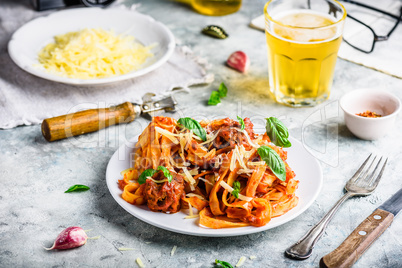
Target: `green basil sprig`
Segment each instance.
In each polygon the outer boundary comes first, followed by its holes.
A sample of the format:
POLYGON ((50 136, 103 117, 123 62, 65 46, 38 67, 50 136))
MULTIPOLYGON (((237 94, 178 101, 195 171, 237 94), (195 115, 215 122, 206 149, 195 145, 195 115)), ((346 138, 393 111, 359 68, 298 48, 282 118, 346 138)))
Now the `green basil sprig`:
POLYGON ((239 198, 239 194, 241 185, 239 181, 235 181, 233 184, 233 189, 232 193, 231 193, 234 197, 239 198))
POLYGON ((291 142, 288 140, 289 134, 287 127, 278 119, 274 117, 269 117, 271 118, 266 118, 267 122, 266 123, 266 132, 270 139, 272 143, 273 143, 278 146, 283 147, 291 147, 291 142))
POLYGON ((160 171, 162 171, 163 172, 165 177, 167 178, 169 183, 171 182, 173 178, 170 172, 166 167, 162 166, 158 166, 157 170, 160 171))
POLYGON ((276 177, 282 181, 286 181, 286 169, 285 164, 281 158, 277 153, 276 151, 271 148, 267 146, 260 146, 257 150, 258 153, 263 161, 267 162, 266 163, 270 168, 276 177))
POLYGON ((212 92, 208 101, 208 105, 216 105, 220 103, 221 102, 221 98, 223 98, 227 96, 228 89, 227 89, 226 85, 222 82, 219 87, 217 91, 214 91, 212 92))
POLYGON ((241 126, 241 130, 244 130, 245 129, 245 125, 244 121, 241 117, 237 116, 237 118, 241 126))
POLYGON ((65 191, 65 193, 75 192, 86 191, 90 189, 88 186, 76 184, 76 185, 71 186, 68 190, 65 191))
POLYGON ((183 118, 180 118, 178 121, 179 125, 190 130, 204 141, 206 141, 207 137, 206 136, 206 132, 204 128, 202 128, 200 124, 195 120, 191 118, 187 117, 183 118))
POLYGON ((216 264, 220 264, 223 268, 233 268, 233 266, 229 263, 224 261, 218 260, 216 258, 215 262, 216 264))
POLYGON ((139 184, 144 184, 146 181, 147 177, 151 177, 157 173, 158 171, 162 171, 163 172, 165 177, 167 178, 169 183, 171 182, 173 178, 170 172, 166 167, 162 166, 157 166, 159 167, 155 170, 156 169, 147 169, 142 172, 138 180, 139 184))

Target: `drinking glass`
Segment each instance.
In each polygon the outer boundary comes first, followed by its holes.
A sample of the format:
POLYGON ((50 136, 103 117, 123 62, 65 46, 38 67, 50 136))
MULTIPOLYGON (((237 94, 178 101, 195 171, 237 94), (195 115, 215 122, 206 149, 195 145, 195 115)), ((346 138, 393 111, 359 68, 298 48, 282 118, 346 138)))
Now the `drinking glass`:
POLYGON ((191 0, 192 7, 198 12, 205 15, 214 16, 218 16, 227 15, 236 12, 240 9, 242 2, 242 0, 191 0))
POLYGON ((277 102, 294 107, 300 107, 313 106, 329 98, 338 51, 342 38, 343 27, 346 16, 346 10, 339 2, 332 0, 309 0, 305 1, 295 0, 271 0, 265 5, 264 10, 266 25, 266 36, 268 51, 269 87, 277 102))

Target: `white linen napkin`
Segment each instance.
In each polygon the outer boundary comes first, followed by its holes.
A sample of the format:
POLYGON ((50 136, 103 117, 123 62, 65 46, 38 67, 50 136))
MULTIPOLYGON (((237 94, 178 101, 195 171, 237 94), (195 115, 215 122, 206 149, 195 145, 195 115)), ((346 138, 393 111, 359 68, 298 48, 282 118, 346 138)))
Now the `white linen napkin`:
POLYGON ((3 48, 0 53, 0 58, 5 67, 0 68, 0 128, 4 129, 11 128, 21 125, 28 125, 41 123, 43 119, 86 109, 103 108, 122 103, 128 101, 141 104, 143 95, 148 92, 160 95, 165 94, 175 88, 185 88, 197 84, 209 83, 213 81, 213 75, 207 75, 205 69, 206 61, 194 56, 188 47, 177 47, 168 62, 152 72, 146 75, 114 84, 102 86, 83 87, 60 84, 42 79, 29 74, 18 68, 11 60, 3 48))
MULTIPOLYGON (((387 41, 376 42, 374 51, 372 53, 368 54, 358 51, 344 42, 342 42, 340 49, 338 53, 338 57, 360 65, 400 78, 402 78, 402 55, 401 51, 402 47, 402 23, 400 23, 387 41)), ((390 17, 377 12, 373 12, 369 10, 348 3, 340 2, 345 5, 345 7, 348 13, 369 25, 374 29, 377 35, 386 35, 393 26, 396 20, 390 17)), ((374 0, 361 1, 365 4, 393 14, 398 16, 402 3, 401 1, 387 0, 378 1, 374 0)), ((251 21, 250 26, 259 30, 264 31, 265 29, 265 19, 263 14, 251 21)), ((360 30, 354 27, 354 25, 346 24, 345 27, 345 32, 355 32, 360 30)))
MULTIPOLYGON (((61 84, 36 77, 22 70, 14 64, 7 52, 7 45, 13 33, 26 22, 38 16, 48 14, 55 11, 38 13, 25 5, 9 2, 4 5, 0 5, 0 114, 0 129, 12 128, 21 125, 40 124, 43 119, 73 112, 84 109, 103 108, 122 103, 128 101, 141 104, 143 95, 148 92, 163 95, 176 88, 186 88, 192 85, 213 82, 213 76, 206 73, 207 62, 203 59, 196 57, 188 47, 182 46, 177 47, 169 60, 159 68, 143 76, 117 83, 103 86, 87 86, 83 87, 61 84)), ((135 6, 128 7, 120 4, 115 4, 114 8, 124 8, 134 10, 135 6)))

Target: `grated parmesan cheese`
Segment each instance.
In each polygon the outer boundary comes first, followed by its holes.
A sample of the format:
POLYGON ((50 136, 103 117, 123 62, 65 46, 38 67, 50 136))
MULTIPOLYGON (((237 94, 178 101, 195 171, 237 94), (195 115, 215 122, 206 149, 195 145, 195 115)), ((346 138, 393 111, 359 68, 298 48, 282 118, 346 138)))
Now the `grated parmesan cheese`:
POLYGON ((196 182, 186 167, 182 167, 183 173, 184 171, 184 176, 185 180, 189 183, 191 190, 194 191, 195 189, 194 185, 196 182))
POLYGON ((244 263, 246 259, 245 255, 244 257, 243 255, 239 260, 235 267, 241 267, 244 263))
POLYGON ((205 179, 201 177, 198 178, 198 179, 212 186, 214 185, 209 181, 208 181, 205 179))
POLYGON ((140 258, 137 258, 136 261, 139 267, 141 268, 145 268, 145 266, 140 258))
POLYGON ((199 214, 195 214, 191 216, 186 216, 183 218, 188 219, 198 218, 199 216, 199 214))
POLYGON ((215 132, 217 133, 207 134, 207 139, 205 142, 199 143, 202 145, 208 144, 214 141, 218 135, 220 131, 220 129, 217 131, 215 132))
POLYGON ((202 196, 197 194, 191 193, 186 194, 187 197, 196 197, 200 199, 200 200, 204 200, 206 199, 202 196))
POLYGON ((136 250, 133 248, 126 248, 122 247, 117 249, 120 251, 127 251, 136 250))
MULTIPOLYGON (((232 193, 233 189, 232 187, 225 182, 224 181, 220 181, 220 185, 229 192, 232 193)), ((252 197, 248 197, 243 195, 239 193, 239 199, 245 201, 249 202, 253 199, 252 197)))
POLYGON ((253 255, 249 257, 252 261, 253 260, 257 258, 257 257, 253 255))
POLYGON ((173 256, 177 248, 176 244, 172 249, 171 252, 171 256, 173 256))
POLYGON ((156 180, 149 176, 147 177, 146 178, 151 180, 156 183, 162 183, 170 181, 167 179, 160 180, 156 180))
POLYGON ((254 166, 265 165, 266 164, 265 161, 251 162, 250 160, 247 164, 250 166, 254 166))
POLYGON ((82 79, 90 79, 103 78, 125 74, 132 71, 140 69, 147 59, 153 56, 151 52, 152 46, 146 47, 136 41, 133 36, 116 35, 113 31, 108 31, 100 29, 85 29, 75 32, 71 32, 53 37, 55 42, 47 45, 39 52, 38 57, 39 63, 49 72, 58 75, 66 77, 82 79))
POLYGON ((251 146, 255 148, 259 148, 260 146, 251 141, 251 139, 248 134, 246 130, 242 130, 239 128, 233 128, 236 130, 244 134, 247 140, 247 141, 250 145, 251 146))
POLYGON ((87 237, 87 239, 93 240, 97 240, 102 236, 100 235, 93 237, 87 237))
POLYGON ((191 203, 189 202, 187 202, 189 206, 189 216, 194 216, 191 203))
POLYGON ((178 137, 180 135, 178 134, 171 133, 171 132, 156 126, 155 129, 156 131, 166 137, 170 140, 175 144, 179 144, 179 141, 174 137, 178 137))

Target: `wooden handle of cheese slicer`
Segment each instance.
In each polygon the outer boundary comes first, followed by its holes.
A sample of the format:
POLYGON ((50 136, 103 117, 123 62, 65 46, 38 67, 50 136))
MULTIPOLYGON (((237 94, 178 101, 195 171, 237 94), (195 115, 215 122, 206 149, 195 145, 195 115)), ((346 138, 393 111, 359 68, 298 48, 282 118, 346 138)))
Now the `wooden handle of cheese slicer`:
POLYGON ((46 119, 42 123, 42 134, 48 142, 97 131, 112 125, 131 122, 141 113, 140 106, 134 106, 131 102, 126 102, 119 105, 108 108, 86 110, 75 113, 60 116, 46 119))

